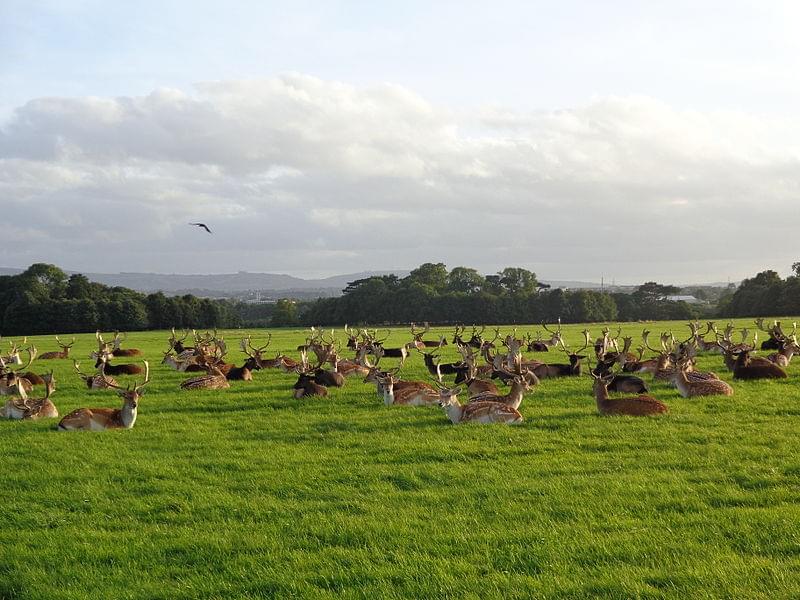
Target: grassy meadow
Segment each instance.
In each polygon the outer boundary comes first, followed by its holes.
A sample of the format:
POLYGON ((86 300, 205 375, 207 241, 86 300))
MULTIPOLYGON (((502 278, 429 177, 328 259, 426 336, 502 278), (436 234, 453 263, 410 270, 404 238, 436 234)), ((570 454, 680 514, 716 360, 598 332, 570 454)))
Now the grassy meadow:
MULTIPOLYGON (((290 389, 296 378, 273 369, 255 372, 255 382, 232 382, 231 390, 182 392, 177 385, 190 376, 160 365, 168 332, 131 333, 123 347, 140 347, 151 362, 151 381, 132 431, 56 432, 56 421, 0 421, 0 499, 0 598, 253 598, 276 597, 353 598, 800 598, 800 360, 795 358, 786 381, 734 382, 735 396, 684 400, 668 384, 648 382, 653 395, 669 404, 670 414, 658 418, 599 417, 588 377, 547 380, 527 395, 520 409, 526 420, 521 426, 452 425, 440 408, 385 407, 372 387, 354 378, 325 398, 294 400, 290 389)), ((35 362, 34 371, 56 370, 57 390, 52 398, 62 415, 81 406, 122 406, 116 394, 88 391, 72 370, 71 359, 35 362)), ((303 330, 275 330, 270 350, 296 357, 303 330)), ((72 352, 88 372, 94 335, 79 335, 72 352)), ((731 381, 719 355, 702 356, 698 365, 731 381)), ((685 323, 649 323, 654 342, 665 329, 688 338, 685 323)), ((402 372, 405 378, 425 378, 422 358, 415 352, 402 372)), ((243 332, 224 331, 232 359, 243 362, 237 343, 243 332)), ((568 343, 579 346, 583 326, 564 326, 568 343)), ((52 337, 33 338, 40 352, 58 349, 52 337)), ((409 342, 408 330, 396 329, 386 346, 409 342)), ((643 324, 626 324, 622 331, 639 339, 643 324)), ((443 357, 455 359, 456 351, 448 345, 443 357)), ((563 362, 563 354, 550 352, 553 362, 563 362)), ((589 325, 594 338, 602 327, 589 325)), ((254 331, 254 344, 266 336, 254 331)))

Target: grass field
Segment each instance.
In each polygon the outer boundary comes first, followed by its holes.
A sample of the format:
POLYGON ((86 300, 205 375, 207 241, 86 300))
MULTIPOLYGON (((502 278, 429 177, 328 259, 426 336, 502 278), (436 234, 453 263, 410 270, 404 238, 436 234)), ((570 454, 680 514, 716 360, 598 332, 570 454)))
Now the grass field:
MULTIPOLYGON (((233 382, 230 391, 182 392, 177 385, 188 376, 160 365, 167 332, 130 333, 126 346, 142 348, 153 365, 151 382, 132 431, 55 432, 55 422, 0 422, 2 518, 0 522, 0 598, 141 598, 382 597, 453 598, 799 598, 800 586, 800 361, 789 367, 789 380, 735 383, 733 398, 684 399, 664 383, 651 384, 652 394, 669 404, 670 414, 656 418, 605 418, 597 415, 589 377, 545 381, 522 402, 523 425, 452 425, 439 408, 384 407, 372 387, 352 379, 322 399, 294 400, 290 391, 295 378, 272 369, 256 373, 254 382, 233 382)), ((58 389, 52 398, 62 415, 80 406, 121 406, 116 395, 86 391, 67 360, 55 360, 58 389)), ((275 331, 271 348, 295 356, 303 331, 275 331)), ((88 371, 94 335, 81 335, 72 352, 88 371)), ((701 357, 700 365, 731 381, 718 356, 701 357)), ((648 323, 656 335, 667 328, 687 338, 685 323, 648 323)), ((413 355, 403 374, 409 378, 425 376, 421 358, 413 355)), ((237 332, 225 332, 232 354, 241 365, 237 332)), ((584 326, 568 326, 566 340, 576 345, 584 326)), ((53 338, 35 338, 40 352, 57 349, 53 338)), ((388 342, 409 342, 409 332, 397 330, 388 342)), ((643 326, 631 323, 622 329, 638 338, 643 326)))

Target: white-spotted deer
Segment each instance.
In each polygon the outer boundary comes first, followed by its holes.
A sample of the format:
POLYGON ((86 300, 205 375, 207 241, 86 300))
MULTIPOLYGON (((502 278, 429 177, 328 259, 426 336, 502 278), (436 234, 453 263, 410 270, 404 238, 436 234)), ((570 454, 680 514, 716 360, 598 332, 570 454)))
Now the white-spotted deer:
POLYGON ((442 388, 439 393, 439 406, 443 408, 453 424, 457 424, 473 422, 478 423, 493 423, 520 424, 524 419, 520 412, 516 409, 500 402, 486 401, 471 402, 465 405, 461 405, 457 397, 461 391, 461 387, 453 388, 442 388))
POLYGON ((83 430, 90 431, 102 431, 110 429, 129 429, 134 426, 138 412, 138 404, 145 387, 149 382, 149 365, 147 361, 143 361, 144 367, 144 381, 140 384, 134 382, 133 389, 129 386, 125 388, 109 383, 109 387, 114 388, 123 400, 123 405, 120 409, 100 408, 80 408, 63 417, 58 426, 59 431, 83 430))
POLYGON ((6 401, 5 405, 0 410, 0 417, 19 420, 35 420, 45 418, 54 418, 58 417, 58 410, 50 399, 50 397, 55 390, 55 380, 52 371, 45 376, 46 394, 44 398, 29 398, 22 386, 21 379, 17 379, 17 383, 19 398, 12 398, 6 401))

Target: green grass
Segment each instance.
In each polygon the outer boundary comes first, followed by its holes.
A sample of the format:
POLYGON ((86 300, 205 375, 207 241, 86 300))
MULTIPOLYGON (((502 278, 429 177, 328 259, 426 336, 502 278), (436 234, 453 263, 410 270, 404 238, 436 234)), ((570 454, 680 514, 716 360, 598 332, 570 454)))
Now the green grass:
MULTIPOLYGON (((324 399, 294 400, 290 388, 295 378, 271 369, 256 373, 256 382, 234 382, 230 391, 180 392, 177 384, 187 377, 159 364, 168 335, 163 331, 129 335, 127 346, 143 348, 153 365, 151 382, 132 431, 57 433, 54 422, 0 422, 2 518, 0 522, 0 598, 185 598, 338 597, 567 598, 800 598, 800 363, 790 366, 788 381, 734 383, 733 398, 684 399, 664 383, 651 384, 652 393, 670 406, 670 414, 656 418, 605 418, 597 415, 589 377, 546 381, 526 398, 521 408, 526 420, 521 426, 452 425, 439 408, 384 407, 373 388, 353 379, 324 399)), ((116 396, 86 390, 71 370, 70 360, 51 361, 59 383, 53 398, 62 415, 80 406, 121 406, 116 396)), ((271 348, 295 355, 302 331, 275 331, 271 348)), ((83 335, 72 350, 87 371, 95 337, 83 335)), ((700 364, 731 381, 718 356, 708 356, 700 364)), ((688 336, 685 324, 647 324, 656 336, 667 328, 688 336)), ((414 355, 403 375, 423 378, 421 357, 414 355)), ((57 349, 52 338, 35 338, 40 352, 57 349)), ((566 327, 568 342, 578 343, 582 326, 566 327)), ((225 334, 240 365, 236 331, 225 334)), ((388 342, 408 342, 408 331, 396 331, 388 342)), ((643 325, 630 324, 623 329, 638 337, 643 325)))

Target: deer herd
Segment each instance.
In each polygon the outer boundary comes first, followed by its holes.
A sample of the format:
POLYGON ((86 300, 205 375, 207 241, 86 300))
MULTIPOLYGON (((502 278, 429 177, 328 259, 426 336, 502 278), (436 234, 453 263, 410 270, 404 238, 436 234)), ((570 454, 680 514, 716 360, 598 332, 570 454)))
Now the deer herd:
MULTIPOLYGON (((491 340, 484 327, 473 326, 468 340, 465 326, 456 326, 451 341, 461 358, 456 362, 441 362, 440 353, 449 342, 443 335, 437 340, 424 339, 431 329, 426 322, 423 330, 411 324, 411 341, 397 347, 386 346, 390 330, 381 337, 376 329, 343 327, 347 342, 341 347, 333 332, 312 327, 304 345, 297 346, 298 360, 277 352, 273 358, 265 354, 271 342, 271 333, 260 346, 250 334, 240 339, 238 347, 245 357, 240 366, 228 361, 228 345, 217 332, 172 331, 161 364, 190 376, 180 384, 180 390, 229 389, 231 381, 252 382, 256 371, 275 369, 298 376, 291 392, 294 398, 329 395, 328 388, 340 388, 350 379, 372 385, 385 405, 441 407, 452 423, 519 423, 524 420, 519 410, 525 396, 549 378, 580 377, 587 365, 598 412, 602 415, 646 416, 669 412, 666 404, 651 395, 643 375, 672 386, 685 398, 734 394, 733 388, 715 373, 696 370, 698 354, 720 354, 733 380, 786 379, 786 368, 799 349, 795 322, 788 334, 777 320, 769 324, 757 318, 751 339, 749 327, 738 331, 730 324, 720 332, 714 322, 707 322, 705 332, 699 322, 688 323, 690 335, 682 341, 670 332, 662 332, 652 346, 651 331, 644 330, 635 354, 631 350, 633 339, 603 327, 601 336, 593 339, 588 329, 583 331, 582 347, 570 348, 563 338, 560 320, 553 329, 542 323, 548 337, 529 333, 518 338, 516 328, 504 336, 497 327, 491 340), (420 354, 428 374, 427 381, 405 379, 400 375, 409 357, 420 354), (522 353, 552 353, 564 352, 565 362, 526 357, 522 353), (766 356, 754 356, 757 350, 775 350, 766 356), (386 359, 400 359, 394 366, 386 367, 386 359), (758 346, 759 331, 769 337, 758 346), (352 352, 354 358, 342 358, 341 351, 352 352)), ((150 365, 145 359, 138 363, 111 362, 114 358, 142 356, 140 349, 121 347, 127 336, 117 332, 109 342, 96 332, 97 350, 90 354, 96 372, 84 373, 78 361, 73 359, 74 370, 89 391, 113 391, 122 398, 122 408, 79 408, 62 417, 57 430, 83 430, 130 429, 136 421, 139 401, 150 381, 150 365), (142 375, 143 379, 121 385, 115 377, 142 375)), ((9 397, 0 409, 0 417, 19 420, 56 418, 59 414, 52 397, 57 385, 52 371, 39 375, 29 369, 35 360, 68 359, 75 339, 65 345, 55 336, 60 350, 39 354, 35 345, 11 341, 8 354, 0 356, 0 395, 9 397)))

